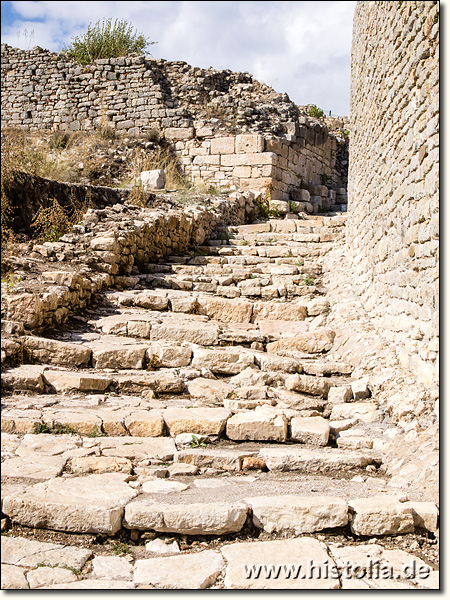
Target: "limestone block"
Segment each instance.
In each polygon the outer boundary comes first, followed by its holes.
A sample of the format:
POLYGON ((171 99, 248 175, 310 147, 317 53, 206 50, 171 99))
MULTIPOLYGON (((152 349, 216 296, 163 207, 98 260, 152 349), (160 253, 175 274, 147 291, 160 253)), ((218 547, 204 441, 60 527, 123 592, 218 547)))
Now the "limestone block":
POLYGON ((293 530, 296 535, 318 531, 329 528, 342 527, 346 526, 348 522, 348 503, 338 498, 323 496, 308 496, 282 495, 266 497, 262 496, 246 499, 250 506, 253 514, 253 522, 256 527, 261 528, 270 533, 288 530, 293 530))
POLYGON ((70 479, 54 479, 32 486, 19 495, 6 497, 3 503, 3 510, 12 520, 28 527, 41 527, 71 532, 94 533, 104 533, 112 535, 120 529, 124 506, 138 493, 125 483, 127 476, 117 473, 109 474, 92 475, 70 479))
POLYGON ((368 385, 367 379, 364 378, 359 380, 351 382, 351 386, 354 400, 357 401, 370 397, 370 391, 368 385))
POLYGON ((113 580, 126 580, 131 578, 133 574, 133 567, 126 559, 118 556, 97 556, 92 560, 93 574, 95 578, 113 580))
POLYGON ((223 546, 221 551, 227 563, 225 579, 225 588, 230 589, 277 589, 281 590, 292 589, 339 589, 340 583, 335 563, 328 555, 326 549, 319 541, 308 537, 283 540, 243 543, 236 543, 223 546), (265 571, 275 565, 280 565, 280 569, 275 572, 265 571), (311 564, 316 566, 315 571, 310 568, 311 564), (306 574, 304 579, 301 574, 306 574))
POLYGON ((160 325, 153 325, 150 334, 150 340, 155 341, 166 340, 180 343, 187 342, 197 344, 204 346, 213 346, 218 343, 219 335, 219 329, 216 325, 211 325, 191 323, 182 324, 180 323, 165 323, 160 325))
POLYGON ((115 253, 119 250, 119 246, 117 241, 114 236, 106 237, 99 236, 92 239, 90 243, 92 250, 98 251, 115 253))
POLYGON ((215 138, 211 140, 211 151, 210 149, 211 154, 234 154, 235 150, 235 138, 236 137, 232 136, 225 137, 215 138))
POLYGON ((47 383, 53 387, 56 392, 66 392, 74 389, 83 392, 104 392, 109 386, 113 382, 112 378, 107 377, 94 374, 82 373, 66 371, 60 371, 46 370, 44 373, 44 377, 47 383))
POLYGON ((149 191, 153 189, 164 189, 166 182, 166 175, 164 169, 156 169, 158 170, 142 171, 140 174, 140 180, 145 190, 149 191))
POLYGON ((140 460, 158 458, 161 460, 172 460, 176 451, 174 441, 168 437, 153 438, 145 437, 140 438, 125 436, 111 437, 105 438, 101 438, 99 443, 101 450, 103 456, 128 458, 130 460, 140 460))
POLYGON ((412 509, 415 527, 434 533, 438 530, 438 510, 436 506, 433 502, 406 502, 405 505, 412 509))
POLYGON ((227 437, 233 440, 275 441, 284 442, 287 438, 287 418, 280 412, 266 406, 261 406, 252 411, 238 413, 229 418, 227 423, 226 430, 227 437))
POLYGON ((374 462, 373 456, 366 452, 354 451, 346 451, 329 448, 312 449, 295 446, 269 448, 271 447, 262 448, 258 455, 266 464, 271 471, 294 471, 319 472, 329 472, 346 470, 366 467, 374 462))
POLYGON ((164 135, 166 139, 171 141, 178 140, 186 140, 194 138, 194 127, 168 127, 164 129, 164 135))
POLYGON ((229 410, 221 408, 169 408, 161 411, 168 428, 171 436, 175 436, 182 433, 189 433, 209 435, 220 435, 225 427, 227 420, 231 415, 229 410))
POLYGON ((327 446, 330 430, 329 421, 321 417, 296 417, 291 420, 291 438, 296 441, 307 444, 323 446, 327 446))
POLYGON ((161 538, 156 538, 146 544, 146 551, 151 554, 159 556, 169 556, 179 554, 181 553, 177 541, 175 540, 171 543, 165 543, 161 538))
POLYGON ((35 480, 43 480, 59 476, 62 472, 66 462, 66 458, 59 456, 40 456, 34 457, 31 461, 30 457, 19 457, 7 458, 2 464, 2 477, 24 477, 35 480))
POLYGON ((318 395, 326 398, 328 394, 331 384, 328 378, 299 374, 294 374, 286 378, 286 389, 292 391, 307 393, 313 395, 318 395))
POLYGON ((363 430, 359 429, 352 429, 354 428, 343 431, 341 431, 337 437, 336 440, 338 448, 349 449, 369 449, 373 448, 373 441, 363 430))
POLYGON ((142 369, 144 365, 144 360, 147 348, 146 346, 133 345, 131 346, 122 346, 113 344, 104 343, 99 347, 94 347, 92 353, 92 360, 94 368, 99 369, 104 369, 108 368, 115 369, 142 369))
POLYGON ((173 370, 162 370, 154 372, 140 371, 121 371, 115 378, 118 384, 120 392, 135 392, 140 393, 144 390, 159 393, 178 393, 183 392, 185 388, 183 379, 176 374, 173 370))
MULTIPOLYGON (((302 304, 294 302, 280 302, 258 301, 253 304, 253 321, 261 325, 261 321, 287 321, 291 322, 296 321, 303 321, 307 315, 307 308, 302 304)), ((268 349, 268 352, 273 351, 268 349)))
POLYGON ((382 495, 370 498, 362 498, 349 501, 349 506, 351 515, 350 522, 350 526, 353 533, 366 536, 400 534, 413 532, 415 528, 413 510, 408 504, 399 502, 397 497, 391 497, 382 495))
POLYGON ((212 165, 215 167, 219 167, 220 163, 220 155, 218 154, 216 155, 204 155, 196 156, 193 161, 193 164, 202 166, 205 165, 212 165))
POLYGON ((313 300, 312 300, 306 304, 307 312, 309 317, 318 315, 324 313, 328 313, 330 306, 329 301, 323 298, 318 298, 313 300))
POLYGON ((345 403, 351 401, 353 397, 351 387, 350 385, 345 385, 343 386, 334 386, 329 389, 327 401, 331 404, 340 404, 345 403))
POLYGON ((234 375, 241 373, 246 368, 254 364, 254 358, 251 354, 237 351, 227 350, 211 350, 204 348, 196 348, 193 352, 192 367, 199 369, 206 368, 215 374, 234 375))
POLYGON ((175 504, 171 503, 164 504, 161 500, 154 501, 148 497, 141 497, 128 504, 125 510, 124 525, 128 528, 146 530, 150 529, 155 531, 194 535, 220 535, 240 531, 245 523, 248 511, 247 504, 240 502, 207 502, 175 504))
POLYGON ((44 391, 44 384, 42 375, 45 369, 41 366, 37 365, 20 365, 20 366, 13 368, 7 370, 1 374, 1 379, 2 385, 6 388, 17 390, 40 392, 44 391))
POLYGON ((304 333, 288 339, 284 339, 269 343, 266 347, 267 351, 276 353, 280 351, 289 350, 294 350, 311 354, 321 353, 329 351, 332 347, 335 335, 334 331, 327 329, 316 329, 316 330, 304 333))
POLYGON ((222 401, 232 392, 234 388, 226 382, 219 380, 214 380, 202 378, 196 378, 186 384, 190 395, 195 398, 203 399, 209 402, 222 401))
POLYGON ((381 415, 376 402, 370 401, 365 402, 359 402, 339 404, 333 405, 330 420, 344 420, 357 418, 364 422, 369 423, 375 422, 379 420, 381 415))
POLYGON ((12 590, 29 589, 28 581, 25 576, 26 570, 17 566, 4 564, 2 562, 1 567, 1 589, 6 590, 10 589, 12 590))
POLYGON ((173 345, 161 344, 157 342, 151 343, 146 352, 146 356, 149 364, 154 368, 166 367, 171 368, 184 367, 190 365, 192 354, 192 349, 173 345))
POLYGON ((140 410, 136 411, 133 411, 130 415, 126 417, 124 423, 130 435, 140 437, 156 437, 164 435, 164 420, 160 411, 156 410, 140 410))
POLYGON ((91 354, 91 350, 85 346, 48 339, 30 336, 25 338, 26 347, 31 353, 34 360, 43 363, 69 367, 85 367, 89 365, 91 354))
POLYGON ((133 468, 131 461, 126 458, 120 457, 94 456, 84 456, 72 458, 69 462, 70 471, 75 474, 80 475, 95 474, 113 472, 118 472, 130 474, 133 468))
POLYGON ((194 448, 189 450, 181 450, 176 453, 175 460, 181 462, 196 466, 201 468, 206 467, 228 471, 237 471, 241 470, 242 462, 246 457, 255 457, 258 451, 244 450, 205 448, 194 448))
POLYGON ((3 536, 1 548, 1 561, 3 564, 16 565, 20 567, 36 568, 38 565, 43 566, 54 567, 58 566, 76 569, 82 569, 86 562, 92 555, 91 550, 45 542, 41 542, 18 537, 3 536))
POLYGON ((136 561, 134 582, 142 586, 148 585, 158 589, 205 589, 214 584, 218 576, 225 567, 224 561, 220 553, 212 550, 184 555, 140 560, 136 561))
MULTIPOLYGON (((252 311, 252 304, 249 300, 231 299, 225 299, 208 296, 204 297, 198 297, 199 314, 205 315, 212 319, 225 322, 244 323, 250 322, 252 311)), ((202 344, 205 345, 212 345, 210 344, 202 344)))
POLYGON ((269 201, 269 209, 272 211, 276 211, 281 214, 286 214, 290 212, 289 202, 279 199, 271 198, 269 201))
POLYGON ((224 155, 221 156, 221 165, 224 167, 245 166, 266 165, 273 165, 276 159, 276 155, 270 152, 263 152, 259 153, 248 153, 224 155))
POLYGON ((149 494, 164 494, 179 493, 189 488, 189 486, 177 481, 168 481, 161 479, 157 479, 145 481, 142 485, 142 489, 144 493, 149 494))
POLYGON ((88 435, 95 431, 100 432, 101 430, 102 421, 96 412, 88 409, 73 409, 61 410, 49 408, 44 410, 42 417, 42 421, 51 427, 56 424, 60 424, 66 427, 69 431, 72 430, 78 433, 88 435))
POLYGON ((134 295, 132 299, 133 305, 147 309, 152 310, 162 311, 167 309, 168 305, 168 298, 165 294, 161 294, 153 293, 149 291, 145 291, 138 294, 134 295))
POLYGON ((28 572, 26 576, 30 589, 34 589, 38 588, 51 586, 55 584, 62 584, 69 583, 79 580, 76 574, 66 569, 58 567, 39 567, 36 569, 28 572))
POLYGON ((260 153, 264 152, 264 137, 259 134, 242 134, 236 136, 236 153, 241 154, 256 153, 260 153))

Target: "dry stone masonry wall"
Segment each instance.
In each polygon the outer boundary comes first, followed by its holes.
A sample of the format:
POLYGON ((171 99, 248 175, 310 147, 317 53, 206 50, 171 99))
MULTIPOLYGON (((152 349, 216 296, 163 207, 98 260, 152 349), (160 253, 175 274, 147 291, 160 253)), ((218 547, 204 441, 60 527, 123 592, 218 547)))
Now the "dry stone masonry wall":
MULTIPOLYGON (((86 67, 67 61, 66 55, 52 53, 37 47, 26 52, 2 44, 2 125, 39 129, 70 131, 88 131, 107 126, 119 133, 130 135, 152 134, 156 129, 175 145, 185 169, 192 181, 222 188, 260 189, 275 201, 309 202, 308 211, 314 212, 331 204, 344 205, 346 201, 347 142, 343 136, 330 133, 325 124, 307 117, 288 97, 255 80, 247 73, 199 69, 180 62, 147 59, 143 56, 98 60, 86 67), (325 182, 333 189, 331 195, 316 194, 311 188, 325 182)), ((281 212, 287 212, 287 205, 275 206, 281 212)))
POLYGON ((439 134, 439 14, 437 2, 396 2, 358 2, 355 13, 352 58, 352 90, 351 119, 352 135, 350 148, 348 248, 354 268, 356 286, 366 308, 385 337, 396 345, 401 360, 427 385, 438 377, 438 328, 439 134))

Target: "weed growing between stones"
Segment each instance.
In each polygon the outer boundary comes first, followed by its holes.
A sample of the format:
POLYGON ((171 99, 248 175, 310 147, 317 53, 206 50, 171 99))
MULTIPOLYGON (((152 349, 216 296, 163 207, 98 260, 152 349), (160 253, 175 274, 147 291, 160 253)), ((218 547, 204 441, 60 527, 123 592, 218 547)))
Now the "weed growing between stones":
POLYGON ((45 423, 41 423, 36 425, 34 433, 37 434, 51 434, 55 435, 72 434, 78 433, 72 428, 66 425, 62 424, 58 422, 54 422, 51 426, 45 423))
POLYGON ((131 553, 131 551, 130 547, 126 544, 122 542, 118 541, 113 543, 112 548, 114 554, 117 555, 123 554, 127 554, 131 553))
POLYGON ((32 223, 32 227, 35 232, 36 238, 39 243, 50 242, 56 242, 65 234, 70 232, 73 226, 79 222, 90 207, 90 198, 88 195, 85 201, 72 200, 72 204, 67 207, 62 207, 56 199, 51 199, 51 205, 46 208, 40 207, 32 223))
POLYGON ((11 272, 7 277, 1 279, 1 283, 2 293, 9 294, 13 292, 15 287, 20 283, 21 279, 19 276, 19 278, 15 277, 11 272))
POLYGON ((196 435, 194 434, 192 434, 192 440, 190 444, 190 448, 196 448, 201 447, 205 448, 208 446, 207 445, 204 441, 200 441, 196 435))

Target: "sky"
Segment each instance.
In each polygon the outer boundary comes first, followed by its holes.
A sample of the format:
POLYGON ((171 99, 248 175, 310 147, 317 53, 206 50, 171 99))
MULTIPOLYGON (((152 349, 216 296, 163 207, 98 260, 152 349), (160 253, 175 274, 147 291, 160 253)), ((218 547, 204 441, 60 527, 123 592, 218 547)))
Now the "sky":
POLYGON ((184 61, 193 66, 247 72, 281 93, 287 92, 291 100, 300 105, 313 104, 334 115, 348 116, 350 92, 350 58, 353 15, 356 1, 337 1, 132 1, 1 1, 1 41, 15 47, 27 49, 37 46, 53 51, 60 51, 64 45, 69 45, 72 37, 82 35, 89 24, 108 17, 123 19, 131 23, 136 30, 157 43, 149 47, 149 54, 154 58, 184 61))

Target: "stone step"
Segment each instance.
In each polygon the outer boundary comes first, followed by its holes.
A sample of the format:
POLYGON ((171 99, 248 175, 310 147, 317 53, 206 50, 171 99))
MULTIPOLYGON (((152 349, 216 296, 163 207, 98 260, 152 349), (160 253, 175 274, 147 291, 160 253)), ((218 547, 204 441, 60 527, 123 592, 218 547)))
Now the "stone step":
MULTIPOLYGON (((350 374, 352 369, 346 364, 322 359, 316 365, 310 357, 321 356, 332 348, 334 332, 321 327, 309 332, 308 324, 301 321, 272 321, 264 318, 266 306, 255 306, 258 321, 255 325, 243 324, 232 329, 212 321, 182 318, 150 320, 147 314, 125 313, 92 321, 104 333, 92 334, 75 333, 70 341, 30 336, 22 338, 21 342, 27 350, 28 360, 46 365, 65 368, 79 367, 78 382, 74 387, 89 390, 89 385, 95 386, 91 391, 104 391, 111 383, 108 370, 152 370, 164 368, 178 368, 209 369, 212 373, 220 375, 234 375, 253 365, 263 370, 292 373, 304 371, 313 375, 350 374), (106 378, 103 384, 91 370, 102 371, 106 378), (80 380, 81 374, 90 376, 85 380, 80 380), (129 332, 136 337, 129 337, 129 332)), ((35 364, 17 367, 4 372, 1 377, 5 387, 41 392, 45 384, 40 367, 35 364)), ((305 306, 289 304, 286 308, 293 310, 293 315, 283 306, 277 306, 278 312, 269 316, 289 317, 306 310, 305 306)), ((47 378, 46 383, 53 385, 47 378)))
POLYGON ((204 275, 182 274, 167 275, 155 274, 141 276, 135 290, 136 302, 152 310, 172 310, 165 297, 169 290, 191 292, 195 294, 208 294, 236 298, 242 297, 251 299, 256 297, 264 299, 288 298, 324 294, 318 269, 300 266, 304 261, 298 260, 297 265, 288 263, 273 264, 269 267, 223 268, 220 273, 204 275), (158 293, 157 298, 151 296, 158 293))
POLYGON ((84 589, 109 590, 124 589, 307 589, 311 590, 340 589, 439 589, 439 573, 414 554, 403 551, 386 549, 383 544, 353 543, 345 546, 329 540, 322 542, 308 535, 289 539, 247 542, 237 541, 216 546, 213 550, 192 551, 181 554, 177 542, 172 543, 173 549, 159 537, 145 547, 134 547, 127 557, 114 555, 107 545, 100 554, 77 547, 25 539, 17 536, 4 537, 2 555, 2 589, 84 589), (393 573, 394 579, 385 580, 374 577, 374 564, 378 565, 379 572, 393 573), (417 568, 410 577, 412 564, 417 568), (339 578, 339 566, 342 572, 339 578))
MULTIPOLYGON (((330 434, 330 423, 321 416, 326 403, 325 399, 312 395, 278 392, 277 388, 250 386, 236 389, 224 382, 197 378, 188 383, 187 388, 192 395, 179 400, 141 399, 121 395, 112 401, 109 396, 95 395, 68 399, 63 395, 49 401, 47 396, 21 398, 5 396, 1 422, 2 431, 10 434, 73 433, 95 437, 107 435, 118 435, 144 437, 176 436, 183 433, 217 437, 223 435, 234 441, 267 441, 284 442, 291 440, 311 445, 327 445, 330 434), (213 398, 203 396, 210 390, 215 394, 213 398)), ((339 430, 338 419, 334 423, 334 434, 338 436, 338 447, 367 437, 367 444, 374 442, 358 429, 339 430)), ((352 404, 353 410, 351 428, 360 420, 364 423, 378 421, 378 415, 373 402, 365 413, 359 403, 352 404)))
POLYGON ((83 533, 98 533, 113 535, 123 528, 189 535, 221 535, 239 532, 250 517, 255 527, 270 533, 292 531, 298 535, 349 526, 356 536, 387 535, 411 533, 419 526, 433 532, 437 529, 438 509, 430 503, 406 502, 398 496, 373 492, 366 484, 348 485, 344 497, 313 492, 302 493, 306 482, 296 484, 288 478, 274 485, 273 479, 252 477, 232 478, 199 478, 184 484, 145 477, 132 480, 128 475, 121 473, 104 473, 66 477, 59 477, 31 485, 22 491, 9 494, 3 498, 3 512, 15 523, 28 527, 83 533), (286 494, 288 480, 291 487, 286 494))
POLYGON ((346 224, 346 216, 340 216, 338 217, 323 217, 300 219, 295 220, 291 219, 271 219, 264 222, 247 225, 229 226, 228 231, 232 233, 239 233, 252 235, 262 233, 277 232, 291 233, 295 231, 301 231, 306 228, 323 228, 326 230, 330 228, 339 228, 346 224))
MULTIPOLYGON (((308 317, 325 316, 330 312, 330 306, 328 300, 319 296, 314 296, 314 286, 307 286, 308 292, 302 299, 298 298, 288 302, 276 297, 261 300, 253 298, 223 298, 203 293, 194 293, 183 291, 176 291, 167 292, 159 290, 148 290, 144 292, 120 292, 107 294, 104 298, 104 307, 118 307, 122 310, 127 308, 131 309, 131 314, 136 314, 136 309, 146 309, 137 312, 141 315, 148 314, 147 321, 161 321, 170 318, 187 318, 180 315, 189 315, 187 321, 199 321, 203 317, 221 323, 222 327, 226 324, 228 328, 233 328, 239 323, 257 323, 262 320, 303 321, 308 317), (172 312, 172 317, 167 316, 172 312)), ((90 320, 90 324, 95 326, 99 317, 90 320)), ((110 321, 119 314, 116 310, 110 321)), ((287 286, 286 292, 290 293, 287 286)), ((111 330, 104 333, 112 333, 111 330)))

